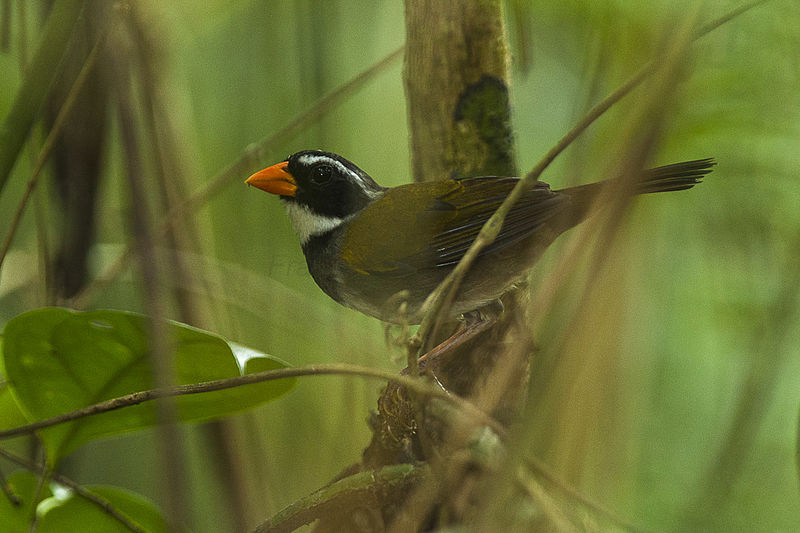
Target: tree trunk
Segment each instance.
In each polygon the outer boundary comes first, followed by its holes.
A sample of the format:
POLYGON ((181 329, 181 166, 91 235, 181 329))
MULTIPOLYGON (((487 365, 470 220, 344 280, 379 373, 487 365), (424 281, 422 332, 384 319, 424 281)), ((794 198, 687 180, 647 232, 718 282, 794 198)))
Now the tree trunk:
POLYGON ((508 84, 508 50, 500 0, 463 0, 444 2, 437 0, 406 0, 406 29, 405 82, 409 116, 413 176, 416 181, 432 181, 457 176, 484 175, 515 175, 508 84))
MULTIPOLYGON (((407 35, 404 78, 408 105, 413 175, 416 181, 435 180, 474 175, 516 176, 509 99, 508 49, 500 0, 443 2, 436 0, 406 0, 407 35)), ((409 491, 398 510, 397 496, 382 509, 382 519, 394 531, 416 531, 458 524, 465 515, 474 515, 479 475, 466 464, 450 465, 442 458, 466 445, 463 435, 457 437, 452 422, 431 403, 426 404, 421 417, 412 399, 401 388, 390 384, 381 394, 372 443, 365 451, 361 468, 374 469, 400 462, 429 462, 440 467, 431 469, 433 481, 409 491)), ((496 325, 459 348, 448 352, 430 371, 449 392, 467 397, 505 424, 514 420, 528 387, 528 357, 532 349, 516 296, 503 297, 506 309, 496 325)))

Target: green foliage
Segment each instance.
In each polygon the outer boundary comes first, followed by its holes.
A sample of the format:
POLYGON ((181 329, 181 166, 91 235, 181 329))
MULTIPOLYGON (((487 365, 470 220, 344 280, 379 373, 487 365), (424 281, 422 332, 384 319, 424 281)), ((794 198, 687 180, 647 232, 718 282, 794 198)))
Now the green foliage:
POLYGON ((52 493, 46 485, 39 490, 40 481, 33 473, 21 471, 8 476, 7 483, 11 492, 17 500, 18 504, 14 504, 11 500, 4 495, 0 495, 0 524, 4 533, 29 533, 31 520, 36 511, 37 503, 40 499, 50 497, 52 493))
MULTIPOLYGON (((58 533, 68 531, 107 533, 130 533, 130 529, 96 503, 71 492, 65 497, 53 497, 40 503, 44 511, 38 521, 36 529, 37 533, 58 533)), ((87 485, 85 489, 105 503, 111 506, 133 524, 148 533, 165 533, 170 530, 164 518, 151 502, 136 494, 115 487, 87 485)))
MULTIPOLYGON (((533 300, 532 315, 544 325, 536 333, 535 409, 518 426, 536 429, 517 448, 547 462, 557 476, 643 529, 663 531, 800 530, 797 490, 800 357, 796 283, 800 228, 799 195, 800 79, 795 50, 800 49, 799 4, 775 0, 762 4, 699 40, 653 165, 712 155, 719 161, 714 173, 692 192, 639 200, 624 222, 605 266, 607 275, 592 278, 590 295, 580 274, 569 278, 551 310, 533 300)), ((146 21, 147 39, 159 45, 153 68, 161 112, 157 132, 140 130, 147 172, 142 174, 156 215, 164 204, 152 172, 167 157, 170 192, 179 197, 201 189, 257 141, 276 131, 322 96, 403 43, 403 3, 387 0, 233 2, 212 0, 199 7, 195 2, 130 2, 146 21)), ((299 363, 339 361, 395 368, 380 324, 329 301, 309 279, 299 247, 279 203, 243 186, 244 172, 181 218, 197 235, 175 248, 191 272, 187 279, 163 280, 164 295, 190 294, 198 325, 299 363)), ((252 526, 319 488, 357 460, 369 437, 368 417, 379 386, 358 379, 312 378, 299 381, 296 393, 228 420, 217 439, 204 424, 185 427, 191 520, 197 533, 239 531, 237 516, 252 526), (239 507, 227 496, 243 493, 239 507)), ((507 0, 514 77, 510 87, 518 168, 524 173, 592 106, 642 67, 685 10, 697 6, 692 0, 658 4, 620 0, 542 2, 507 0)), ((407 181, 409 155, 400 61, 305 131, 280 140, 248 163, 252 171, 302 148, 324 148, 344 154, 389 187, 407 181)), ((152 409, 140 405, 80 421, 43 431, 55 457, 78 445, 77 436, 91 437, 62 463, 77 478, 135 488, 158 502, 171 482, 154 472, 159 440, 150 430, 114 439, 93 439, 109 430, 152 420, 152 409)), ((45 292, 55 229, 64 222, 53 201, 59 190, 44 174, 0 273, 0 325, 22 312, 54 303, 45 292)), ((629 116, 648 88, 643 86, 600 119, 541 176, 556 187, 598 180, 616 165, 629 116)), ((91 253, 93 274, 104 274, 131 242, 116 113, 111 112, 97 210, 98 227, 91 253)), ((69 392, 70 406, 26 405, 15 391, 19 376, 0 386, 0 430, 102 398, 92 369, 90 391, 74 381, 52 381, 63 389, 35 388, 38 375, 21 377, 29 395, 69 392)), ((31 55, 45 32, 30 7, 25 33, 13 8, 10 51, 0 54, 0 118, 6 119, 31 64, 22 59, 31 55)), ((84 302, 85 306, 141 310, 142 287, 135 269, 126 269, 84 302)), ((22 152, 0 198, 0 239, 4 239, 36 157, 38 135, 28 135, 30 155, 22 152)), ((551 249, 533 271, 533 287, 549 277, 571 243, 569 234, 551 249)), ((712 0, 703 3, 704 23, 746 2, 712 0)), ((19 531, 29 531, 30 515, 0 499, 0 508, 18 517, 19 531)), ((104 372, 119 353, 85 353, 104 372)), ((10 482, 27 483, 19 494, 34 493, 35 476, 14 473, 10 482)), ((84 341, 102 336, 113 347, 118 340, 83 323, 84 341)), ((148 329, 125 319, 119 330, 148 329)), ((140 98, 130 103, 143 116, 148 108, 140 98)), ((33 352, 52 364, 51 354, 41 346, 33 352)), ((204 407, 181 404, 184 413, 203 411, 204 407)), ((11 6, 38 6, 45 2, 16 2, 11 6)), ((171 300, 169 317, 181 317, 171 300)), ((224 351, 211 340, 210 351, 224 351)))
MULTIPOLYGON (((29 421, 41 420, 114 398, 153 388, 151 352, 149 346, 149 322, 144 316, 132 313, 108 310, 76 312, 60 308, 45 308, 24 313, 10 321, 4 329, 2 358, 7 384, 29 421)), ((220 337, 185 325, 170 322, 167 329, 174 352, 166 355, 174 358, 176 384, 189 384, 242 375, 230 345, 220 337)), ((116 434, 152 426, 156 423, 156 408, 149 402, 43 429, 38 432, 46 448, 48 461, 53 464, 85 442, 100 436, 116 434)), ((293 380, 281 380, 175 398, 180 421, 203 421, 221 417, 274 399, 288 392, 294 384, 293 380)), ((246 362, 245 373, 286 367, 286 363, 267 355, 258 354, 246 362)))
POLYGON ((7 429, 23 425, 28 422, 28 418, 21 411, 18 404, 14 398, 10 387, 5 382, 0 387, 0 430, 7 429))
POLYGON ((31 128, 46 97, 51 83, 58 73, 57 66, 65 52, 75 24, 85 4, 85 0, 65 0, 54 4, 53 9, 42 32, 44 37, 23 83, 19 88, 11 108, 0 124, 0 193, 4 187, 31 128))

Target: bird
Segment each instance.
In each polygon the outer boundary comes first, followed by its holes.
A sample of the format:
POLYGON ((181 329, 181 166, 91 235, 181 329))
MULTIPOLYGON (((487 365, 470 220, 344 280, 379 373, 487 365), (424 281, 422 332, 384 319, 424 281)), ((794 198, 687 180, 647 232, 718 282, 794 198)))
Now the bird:
MULTIPOLYGON (((246 178, 245 183, 279 197, 299 238, 310 275, 323 291, 338 303, 389 323, 414 325, 422 321, 424 300, 443 281, 468 250, 481 229, 519 181, 519 177, 481 176, 411 183, 393 187, 382 187, 366 172, 342 156, 321 150, 303 150, 246 178)), ((524 279, 540 255, 558 236, 585 219, 611 179, 555 190, 540 180, 530 187, 511 208, 494 242, 484 248, 464 278, 449 310, 453 319, 491 307, 507 290, 524 279)), ((633 188, 635 194, 685 190, 700 182, 713 169, 713 157, 667 165, 644 171, 633 188)), ((609 188, 616 194, 628 194, 623 187, 609 188)))

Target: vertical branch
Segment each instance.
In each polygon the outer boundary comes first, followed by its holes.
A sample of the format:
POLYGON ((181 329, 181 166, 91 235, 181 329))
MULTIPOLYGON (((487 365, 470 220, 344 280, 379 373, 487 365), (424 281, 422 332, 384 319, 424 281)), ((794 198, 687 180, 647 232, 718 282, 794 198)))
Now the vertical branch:
POLYGON ((9 111, 0 125, 0 192, 2 191, 31 128, 55 78, 59 71, 55 66, 59 65, 64 55, 75 24, 83 10, 84 2, 80 0, 66 0, 55 3, 42 32, 42 41, 37 50, 24 81, 19 88, 9 111))
MULTIPOLYGON (((441 2, 434 0, 407 0, 405 6, 407 36, 404 74, 410 126, 412 165, 415 181, 441 180, 456 176, 485 175, 515 175, 509 92, 509 59, 501 2, 497 0, 441 2)), ((459 523, 474 497, 480 475, 472 470, 470 460, 450 457, 452 451, 464 449, 468 433, 453 420, 430 415, 437 408, 406 398, 390 385, 379 398, 379 428, 364 455, 365 465, 371 468, 400 460, 432 461, 434 477, 406 495, 403 513, 384 512, 391 531, 417 531, 441 509, 445 517, 439 525, 459 523), (408 446, 410 440, 409 458, 398 458, 397 447, 408 446)), ((504 421, 512 419, 527 386, 528 343, 518 321, 516 298, 508 298, 507 310, 496 326, 447 354, 446 361, 436 362, 435 377, 452 393, 471 396, 490 412, 499 413, 504 421)), ((413 371, 417 352, 412 348, 408 368, 413 371)))
MULTIPOLYGON (((454 176, 485 175, 515 175, 509 91, 509 54, 501 2, 497 0, 478 2, 471 1, 441 2, 434 0, 406 0, 406 21, 407 35, 404 78, 408 105, 414 179, 418 181, 444 179, 454 176)), ((527 375, 524 361, 528 352, 516 357, 502 357, 499 341, 509 346, 517 343, 522 332, 510 332, 517 301, 508 297, 506 304, 508 310, 492 332, 492 343, 487 336, 477 343, 472 343, 452 354, 452 363, 436 369, 437 376, 451 392, 494 398, 486 408, 512 405, 506 401, 525 388, 525 376, 510 387, 508 380, 527 375), (516 369, 502 378, 492 375, 494 363, 504 358, 503 367, 516 369), (487 395, 486 388, 498 389, 487 395)), ((435 326, 432 334, 422 342, 438 341, 435 326)))
MULTIPOLYGON (((146 172, 142 162, 142 158, 130 88, 131 76, 129 68, 130 52, 120 54, 122 59, 114 63, 114 75, 122 146, 124 150, 130 203, 130 222, 141 276, 144 307, 151 319, 150 342, 150 356, 155 388, 161 388, 174 385, 174 372, 171 349, 166 327, 166 307, 162 291, 163 279, 159 267, 151 216, 147 209, 148 199, 143 182, 146 172)), ((172 529, 177 530, 187 522, 188 514, 185 498, 186 475, 182 442, 177 422, 175 399, 165 398, 157 402, 156 409, 159 425, 160 454, 166 487, 167 506, 172 529)), ((126 48, 120 43, 117 48, 126 48)))
POLYGON ((89 252, 95 241, 98 198, 104 175, 103 155, 108 142, 106 129, 109 101, 109 87, 106 79, 109 59, 104 42, 117 17, 118 10, 111 4, 93 2, 86 7, 85 14, 76 26, 71 46, 63 61, 63 72, 52 88, 44 113, 44 122, 47 127, 54 127, 61 109, 72 98, 73 111, 70 120, 63 122, 63 133, 55 138, 52 150, 51 175, 55 202, 54 207, 58 208, 61 221, 55 229, 55 249, 48 273, 48 296, 50 301, 61 301, 72 296, 84 286, 89 276, 89 252), (84 88, 74 97, 71 92, 79 80, 84 88), (90 64, 90 60, 97 66, 87 71, 82 68, 90 64))
MULTIPOLYGON (((163 51, 158 42, 158 30, 145 22, 138 6, 131 9, 129 14, 130 28, 134 36, 133 45, 138 83, 142 95, 144 126, 149 143, 148 148, 154 159, 154 175, 163 212, 172 213, 181 208, 182 200, 189 196, 183 167, 180 160, 181 151, 178 133, 175 129, 174 112, 166 100, 168 96, 164 81, 160 75, 163 51)), ((169 217, 164 225, 165 251, 165 263, 169 266, 167 282, 181 321, 197 326, 209 328, 208 319, 212 312, 195 297, 192 284, 208 283, 209 276, 197 271, 201 266, 190 267, 182 250, 189 249, 202 253, 203 243, 194 217, 169 217)), ((248 517, 252 515, 247 485, 247 470, 237 452, 232 434, 236 426, 232 421, 220 420, 203 425, 201 430, 205 435, 209 454, 217 459, 214 463, 215 482, 220 485, 220 492, 237 531, 247 531, 248 517)))
POLYGON ((500 0, 480 2, 465 0, 443 2, 436 0, 407 0, 405 8, 406 22, 406 46, 404 79, 408 106, 413 174, 415 181, 441 180, 456 175, 515 175, 508 90, 508 51, 500 0))

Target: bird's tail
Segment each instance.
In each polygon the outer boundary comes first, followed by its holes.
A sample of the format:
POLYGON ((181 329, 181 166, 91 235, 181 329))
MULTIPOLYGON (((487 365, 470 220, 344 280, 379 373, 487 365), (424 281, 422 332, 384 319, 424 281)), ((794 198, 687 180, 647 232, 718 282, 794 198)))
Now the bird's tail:
POLYGON ((711 172, 715 162, 712 158, 682 162, 658 167, 646 171, 641 182, 637 185, 636 194, 684 190, 692 187, 701 181, 704 176, 711 172))
MULTIPOLYGON (((712 171, 712 167, 716 164, 712 157, 667 165, 658 167, 644 171, 642 178, 635 186, 635 194, 642 194, 658 192, 675 191, 688 189, 699 183, 703 177, 712 171)), ((611 180, 607 180, 560 190, 558 192, 567 194, 577 201, 585 200, 592 201, 611 180)))
MULTIPOLYGON (((700 182, 704 176, 711 172, 715 162, 712 157, 667 165, 646 170, 641 179, 635 186, 635 194, 642 194, 683 190, 691 188, 700 182)), ((607 180, 594 183, 563 189, 556 192, 568 195, 571 199, 571 207, 564 215, 563 221, 565 229, 576 225, 586 217, 594 202, 611 180, 607 180)))

